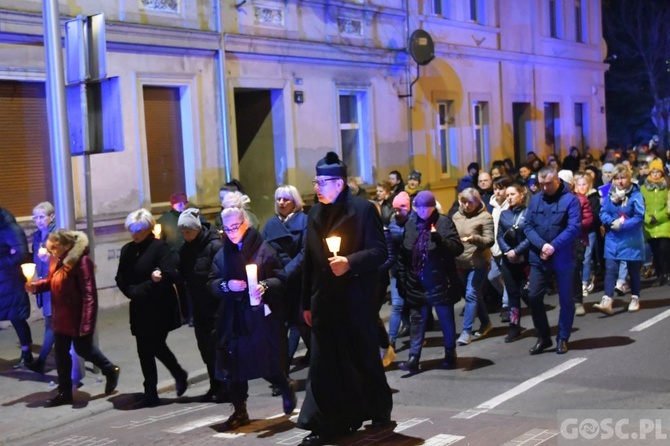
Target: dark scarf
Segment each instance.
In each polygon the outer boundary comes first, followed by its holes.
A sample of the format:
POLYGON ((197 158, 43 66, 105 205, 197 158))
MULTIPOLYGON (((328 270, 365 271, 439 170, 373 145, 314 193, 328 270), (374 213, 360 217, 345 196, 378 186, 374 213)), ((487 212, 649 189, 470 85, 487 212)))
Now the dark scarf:
MULTIPOLYGON (((252 262, 253 258, 262 245, 263 240, 259 232, 254 227, 249 227, 242 240, 241 247, 226 238, 223 248, 223 268, 221 271, 221 277, 225 282, 232 279, 248 281, 245 266, 252 262)), ((231 337, 235 338, 241 335, 248 334, 248 329, 245 324, 243 312, 249 305, 248 290, 238 292, 230 292, 232 299, 227 299, 223 302, 225 307, 222 312, 224 333, 223 338, 231 337)), ((259 280, 261 275, 262 266, 258 264, 259 280)))
POLYGON ((418 235, 413 247, 412 260, 413 271, 420 277, 422 277, 426 259, 428 254, 428 246, 430 238, 431 228, 437 220, 439 216, 439 214, 436 209, 429 217, 427 220, 423 220, 417 216, 416 224, 418 235))

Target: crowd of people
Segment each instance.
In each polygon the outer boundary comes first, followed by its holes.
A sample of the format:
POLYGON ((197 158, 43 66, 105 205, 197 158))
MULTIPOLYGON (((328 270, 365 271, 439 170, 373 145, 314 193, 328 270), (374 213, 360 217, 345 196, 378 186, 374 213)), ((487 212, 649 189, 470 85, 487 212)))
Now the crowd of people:
MULTIPOLYGON (((562 163, 555 154, 543 161, 531 151, 518 169, 510 159, 494 161, 488 172, 471 162, 467 175, 459 180, 455 203, 444 210, 416 170, 410 171, 406 185, 399 171, 391 171, 387 181, 378 182, 373 199, 332 151, 316 164, 314 204, 308 212, 296 187, 284 184, 275 190, 275 215, 266 222, 259 222, 239 181, 233 180, 220 188, 221 211, 212 225, 194 208, 189 208, 185 193, 170 196, 171 209, 160 217, 161 235, 155 235, 156 219, 146 208, 131 212, 124 223, 132 240, 122 248, 116 278, 119 290, 130 300, 129 319, 144 380, 143 406, 158 406, 156 358, 172 373, 179 397, 187 391, 189 376, 167 344, 168 333, 186 323, 193 327, 198 348, 209 375, 209 387, 201 401, 232 402, 233 412, 222 428, 231 431, 250 423, 247 408, 248 380, 264 377, 281 400, 286 415, 297 409, 296 384, 288 374, 301 338, 308 352, 309 372, 297 426, 310 431, 301 445, 319 445, 358 429, 367 420, 373 428, 389 426, 393 402, 383 369, 396 357, 397 339, 409 335, 409 354, 397 367, 410 373, 418 373, 425 334, 436 313, 444 344, 443 369, 457 368, 457 348, 486 337, 493 327, 492 307, 509 326, 504 342, 514 342, 522 336, 521 301, 529 307, 537 339, 528 352, 534 356, 554 346, 543 298, 555 289, 560 307, 555 353, 566 354, 575 316, 585 315, 584 299, 603 281, 604 293, 593 309, 609 315, 614 314, 614 294, 632 294, 626 310, 639 311, 642 278, 656 276, 655 286, 670 282, 670 260, 662 255, 670 242, 669 194, 664 157, 646 147, 631 153, 608 148, 599 161, 573 147, 562 163), (457 333, 454 305, 464 299, 461 330, 457 333), (386 301, 392 306, 387 328, 378 315, 386 301)), ((53 206, 45 201, 32 210, 36 229, 29 252, 26 236, 9 212, 0 208, 2 267, 0 278, 0 319, 12 321, 22 346, 20 365, 42 374, 51 348, 55 344, 59 388, 49 407, 72 403, 72 361, 69 350, 98 366, 107 378, 105 393, 116 390, 121 369, 102 354, 94 337, 97 303, 94 269, 85 233, 55 228, 53 206), (28 292, 35 294, 45 319, 44 343, 38 359, 32 357, 28 292), (19 265, 30 257, 36 265, 35 277, 24 281, 19 265)))

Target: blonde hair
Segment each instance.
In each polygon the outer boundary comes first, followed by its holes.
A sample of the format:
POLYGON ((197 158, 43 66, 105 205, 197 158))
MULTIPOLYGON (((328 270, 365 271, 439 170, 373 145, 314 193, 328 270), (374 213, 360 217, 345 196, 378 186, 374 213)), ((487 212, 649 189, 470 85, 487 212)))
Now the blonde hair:
POLYGON ((294 212, 298 212, 303 210, 304 203, 298 191, 294 186, 290 185, 284 185, 277 188, 274 195, 275 203, 274 208, 275 214, 279 214, 279 209, 277 203, 278 198, 282 197, 286 198, 287 194, 289 198, 294 203, 295 207, 294 212))
POLYGON ((227 207, 222 210, 221 215, 222 222, 227 218, 233 216, 241 216, 244 222, 249 222, 249 217, 246 211, 241 207, 227 207))
POLYGON ((591 177, 587 174, 584 172, 580 171, 580 172, 575 173, 573 179, 573 183, 576 188, 577 184, 577 180, 584 179, 587 183, 589 191, 591 189, 593 185, 593 181, 591 177))
POLYGON ((630 169, 627 165, 623 164, 617 164, 614 168, 612 172, 612 179, 623 176, 630 179, 632 174, 630 169))
POLYGON ((53 205, 49 202, 47 201, 46 201, 38 203, 33 209, 32 212, 34 213, 39 212, 43 212, 46 216, 51 216, 55 214, 55 209, 53 205))
POLYGON ((251 203, 250 198, 238 191, 231 191, 226 194, 222 201, 222 206, 224 209, 232 207, 243 208, 247 205, 251 203))
POLYGON ((153 230, 156 222, 152 214, 146 209, 142 208, 132 212, 127 216, 125 223, 125 228, 131 232, 135 232, 149 228, 153 230))
POLYGON ((50 241, 53 243, 57 243, 63 246, 74 246, 77 239, 77 232, 64 229, 59 229, 54 232, 49 234, 48 239, 50 241))
POLYGON ((462 199, 467 201, 472 202, 476 201, 477 203, 481 203, 481 197, 479 193, 475 188, 469 187, 460 192, 458 196, 459 200, 459 203, 462 199))

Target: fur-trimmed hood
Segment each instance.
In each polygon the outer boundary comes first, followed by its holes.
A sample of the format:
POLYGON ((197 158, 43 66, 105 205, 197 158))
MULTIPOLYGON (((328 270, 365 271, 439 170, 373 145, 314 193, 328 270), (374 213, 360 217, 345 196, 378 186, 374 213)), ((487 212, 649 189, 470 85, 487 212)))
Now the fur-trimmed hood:
POLYGON ((88 254, 89 250, 89 240, 87 236, 84 232, 78 231, 73 231, 73 235, 74 235, 76 239, 74 245, 66 255, 63 260, 63 263, 66 268, 72 268, 84 255, 88 254))

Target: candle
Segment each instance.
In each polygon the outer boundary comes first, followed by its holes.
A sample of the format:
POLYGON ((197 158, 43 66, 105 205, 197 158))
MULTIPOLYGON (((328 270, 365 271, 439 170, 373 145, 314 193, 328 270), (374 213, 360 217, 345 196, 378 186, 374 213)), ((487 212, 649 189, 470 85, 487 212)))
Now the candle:
POLYGON ((48 250, 44 247, 40 247, 38 251, 38 256, 42 257, 47 256, 48 252, 48 250))
POLYGON ((333 256, 337 256, 337 253, 340 251, 341 237, 337 236, 332 236, 325 239, 329 250, 333 253, 333 256))
POLYGON ((250 264, 245 266, 246 271, 247 275, 247 280, 250 299, 250 305, 256 306, 261 304, 261 298, 255 298, 251 296, 251 291, 257 288, 258 283, 257 274, 257 264, 250 264))
POLYGON ((22 271, 24 275, 28 282, 29 283, 31 282, 36 270, 36 264, 34 263, 25 263, 21 265, 22 271))
POLYGON ((161 224, 155 224, 154 228, 153 229, 153 233, 156 238, 159 238, 161 234, 162 230, 162 228, 161 224))

